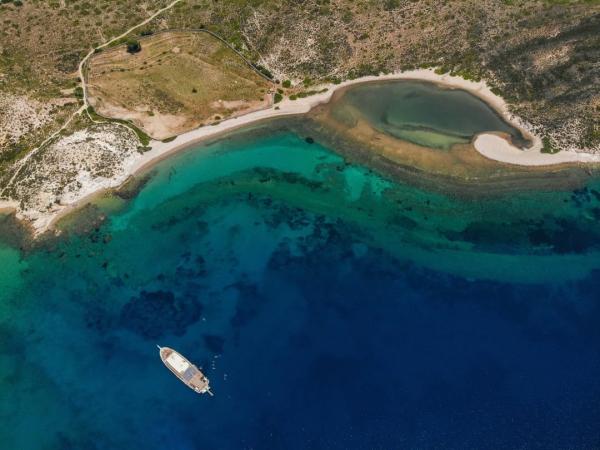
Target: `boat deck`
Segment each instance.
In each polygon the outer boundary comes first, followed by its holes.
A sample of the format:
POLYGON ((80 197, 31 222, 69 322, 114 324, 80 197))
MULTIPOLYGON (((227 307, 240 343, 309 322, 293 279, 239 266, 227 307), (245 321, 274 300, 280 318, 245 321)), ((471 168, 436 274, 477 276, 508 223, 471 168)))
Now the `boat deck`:
POLYGON ((190 388, 199 393, 208 393, 212 395, 209 388, 209 381, 203 373, 195 366, 177 352, 167 347, 159 347, 160 351, 160 355, 163 362, 176 376, 190 388))
POLYGON ((190 368, 181 376, 182 380, 191 387, 199 391, 205 391, 209 385, 208 381, 200 371, 196 369, 190 368))

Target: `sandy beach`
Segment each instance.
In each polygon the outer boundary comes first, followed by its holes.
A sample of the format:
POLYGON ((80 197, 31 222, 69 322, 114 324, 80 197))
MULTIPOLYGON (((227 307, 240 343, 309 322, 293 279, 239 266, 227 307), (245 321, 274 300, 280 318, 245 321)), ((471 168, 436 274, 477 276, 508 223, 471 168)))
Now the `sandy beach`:
POLYGON ((10 201, 0 201, 0 212, 16 212, 18 218, 30 222, 35 232, 39 234, 53 227, 59 218, 86 203, 102 192, 122 185, 127 179, 172 154, 209 138, 213 138, 230 131, 268 119, 305 114, 318 106, 329 102, 334 94, 339 90, 355 84, 382 81, 407 80, 432 82, 444 87, 464 90, 480 98, 493 108, 509 123, 519 129, 528 140, 534 144, 526 150, 519 149, 500 136, 490 133, 482 133, 473 140, 474 148, 486 158, 504 163, 526 166, 542 166, 569 163, 600 163, 600 155, 596 155, 571 151, 562 151, 556 154, 545 154, 540 152, 542 145, 540 137, 533 134, 525 123, 510 113, 507 103, 503 99, 492 92, 485 81, 475 82, 447 74, 438 74, 430 69, 421 69, 412 71, 399 72, 377 76, 368 76, 342 82, 338 84, 321 85, 316 88, 325 91, 308 97, 291 100, 287 98, 277 104, 265 109, 224 120, 217 124, 205 126, 183 133, 170 142, 152 141, 150 145, 152 149, 142 154, 127 159, 123 165, 123 170, 117 178, 85 179, 82 187, 75 195, 71 194, 62 198, 59 204, 55 204, 51 211, 37 212, 35 218, 28 217, 19 210, 18 203, 10 201))
POLYGON ((562 151, 556 154, 545 154, 540 152, 542 145, 540 137, 534 135, 522 121, 510 113, 507 103, 503 99, 492 92, 485 81, 475 82, 447 74, 440 75, 429 69, 420 69, 412 71, 400 72, 376 76, 368 76, 346 81, 336 85, 332 84, 323 86, 327 91, 308 97, 295 100, 285 99, 275 106, 241 116, 225 120, 216 125, 202 127, 182 134, 172 141, 167 143, 155 141, 151 144, 152 150, 145 153, 142 157, 129 167, 129 174, 134 174, 141 169, 171 153, 211 137, 263 120, 277 117, 298 115, 307 113, 316 106, 329 102, 336 91, 345 87, 366 82, 404 80, 428 81, 447 87, 465 90, 483 100, 493 108, 508 122, 522 131, 526 138, 533 142, 532 148, 522 150, 512 145, 506 140, 493 134, 485 133, 477 136, 474 141, 474 146, 484 157, 501 162, 525 166, 551 165, 572 162, 600 162, 600 156, 570 151, 562 151))
POLYGON ((479 153, 488 158, 497 161, 505 163, 526 166, 544 166, 565 163, 596 163, 600 162, 600 155, 580 152, 568 151, 561 151, 555 154, 541 153, 542 145, 540 140, 537 136, 533 136, 534 143, 532 147, 523 150, 512 145, 505 139, 497 135, 485 133, 477 136, 472 144, 479 153))
POLYGON ((9 213, 15 211, 18 207, 18 203, 13 201, 0 200, 0 213, 4 213, 7 212, 9 213))

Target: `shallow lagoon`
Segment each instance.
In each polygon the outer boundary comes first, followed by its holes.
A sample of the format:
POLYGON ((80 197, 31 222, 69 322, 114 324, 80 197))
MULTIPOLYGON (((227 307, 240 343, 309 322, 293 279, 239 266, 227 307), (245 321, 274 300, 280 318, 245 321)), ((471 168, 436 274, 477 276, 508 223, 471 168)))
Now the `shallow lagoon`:
POLYGON ((493 109, 480 99, 463 90, 438 87, 430 83, 414 81, 371 83, 354 86, 345 93, 344 100, 334 107, 333 112, 339 119, 347 121, 358 118, 365 118, 373 128, 397 138, 423 146, 448 150, 453 144, 468 143, 476 134, 489 131, 501 132, 507 134, 519 145, 524 145, 524 139, 519 131, 505 122, 493 109))
POLYGON ((6 448, 146 448, 155 449, 230 448, 596 448, 600 440, 600 306, 600 186, 596 180, 576 191, 532 192, 477 199, 464 199, 427 191, 384 178, 290 132, 271 132, 267 129, 241 134, 181 154, 160 164, 132 201, 108 200, 107 221, 84 233, 68 233, 55 244, 25 253, 0 243, 0 440, 6 448), (199 397, 183 386, 161 363, 154 344, 172 346, 206 369, 216 397, 199 397))

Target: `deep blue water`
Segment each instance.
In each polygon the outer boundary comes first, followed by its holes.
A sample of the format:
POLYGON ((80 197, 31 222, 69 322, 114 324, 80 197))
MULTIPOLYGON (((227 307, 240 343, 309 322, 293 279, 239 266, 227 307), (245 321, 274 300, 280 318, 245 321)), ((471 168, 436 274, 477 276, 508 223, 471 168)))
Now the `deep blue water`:
POLYGON ((27 252, 0 243, 0 447, 10 449, 393 449, 600 449, 600 192, 596 181, 575 192, 533 192, 476 200, 461 199, 383 179, 366 169, 346 164, 339 155, 290 133, 243 136, 189 151, 160 164, 139 194, 129 201, 110 199, 98 207, 107 220, 86 232, 68 232, 53 245, 27 252), (216 397, 198 396, 181 383, 161 364, 155 344, 173 347, 205 369, 216 397))

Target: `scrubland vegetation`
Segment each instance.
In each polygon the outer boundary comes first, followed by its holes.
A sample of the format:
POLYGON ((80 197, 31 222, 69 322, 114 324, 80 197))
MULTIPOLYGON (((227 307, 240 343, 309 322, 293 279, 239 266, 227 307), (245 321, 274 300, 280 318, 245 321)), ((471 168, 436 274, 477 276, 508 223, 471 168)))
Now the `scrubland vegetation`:
MULTIPOLYGON (((576 148, 590 152, 600 152, 600 0, 184 0, 148 24, 97 55, 124 50, 129 39, 135 57, 143 55, 147 37, 164 30, 207 30, 216 34, 247 59, 261 73, 284 89, 277 98, 307 95, 316 89, 302 82, 308 79, 314 85, 396 70, 432 67, 470 79, 485 79, 497 93, 506 98, 514 112, 528 122, 543 137, 546 151, 576 148)), ((30 117, 18 127, 0 113, 0 187, 9 178, 14 165, 66 121, 81 104, 83 95, 76 67, 87 52, 138 23, 168 4, 170 0, 13 0, 3 0, 0 6, 0 104, 18 105, 21 112, 11 109, 10 117, 30 117)), ((200 86, 185 85, 190 94, 202 96, 200 86)), ((149 91, 144 95, 160 104, 161 94, 149 91)), ((227 116, 226 109, 213 112, 220 118, 227 116)), ((89 126, 77 120, 77 126, 89 126)))
POLYGON ((404 69, 432 67, 469 79, 488 81, 496 92, 509 100, 514 111, 552 141, 557 148, 578 148, 590 151, 600 151, 600 0, 420 0, 314 0, 294 1, 272 0, 239 0, 224 2, 208 0, 189 0, 168 13, 162 23, 168 27, 204 27, 222 35, 249 58, 259 61, 285 84, 289 78, 298 83, 306 77, 330 81, 404 69))

